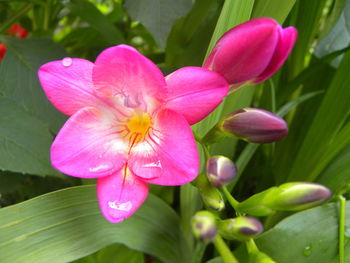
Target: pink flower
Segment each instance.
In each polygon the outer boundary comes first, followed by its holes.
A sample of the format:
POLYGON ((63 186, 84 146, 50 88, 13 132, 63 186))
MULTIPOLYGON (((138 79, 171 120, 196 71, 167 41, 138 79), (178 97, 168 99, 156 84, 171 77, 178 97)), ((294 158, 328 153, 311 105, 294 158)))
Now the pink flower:
POLYGON ((51 147, 51 160, 54 167, 64 173, 72 176, 84 178, 98 178, 97 193, 102 214, 111 222, 120 222, 133 214, 146 198, 148 191, 147 183, 163 185, 179 185, 191 182, 198 174, 199 160, 196 145, 190 126, 202 119, 214 109, 228 92, 228 84, 219 74, 199 67, 188 67, 177 70, 165 78, 155 64, 143 56, 134 48, 124 45, 107 48, 98 57, 95 63, 80 59, 65 58, 61 61, 53 61, 42 66, 39 70, 39 78, 49 100, 62 112, 71 116, 60 131, 51 147))
POLYGON ((236 26, 224 34, 219 40, 213 50, 204 64, 204 67, 217 72, 224 76, 229 83, 233 88, 237 88, 247 83, 256 84, 265 80, 275 73, 283 64, 292 50, 297 37, 297 32, 295 28, 289 27, 284 29, 274 20, 270 18, 257 18, 236 26))

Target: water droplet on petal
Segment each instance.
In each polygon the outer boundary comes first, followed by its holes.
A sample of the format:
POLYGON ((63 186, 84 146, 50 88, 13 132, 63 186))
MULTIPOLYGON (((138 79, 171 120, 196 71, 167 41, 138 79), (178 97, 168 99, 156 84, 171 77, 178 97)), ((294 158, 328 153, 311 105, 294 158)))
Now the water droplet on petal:
POLYGON ((110 201, 109 200, 108 205, 110 208, 122 211, 130 211, 132 207, 132 203, 130 201, 122 203, 118 203, 118 200, 114 200, 116 201, 110 201))
POLYGON ((306 257, 310 256, 312 253, 312 247, 313 246, 309 245, 305 247, 303 251, 303 255, 306 257))
POLYGON ((89 172, 97 173, 106 171, 111 169, 111 166, 107 164, 102 164, 100 165, 99 165, 95 167, 91 167, 89 168, 89 172))
POLYGON ((72 65, 73 62, 72 58, 68 57, 67 57, 62 60, 62 64, 64 67, 68 67, 72 65))
POLYGON ((142 167, 147 168, 162 168, 162 165, 160 160, 156 161, 158 162, 154 162, 142 165, 142 167))

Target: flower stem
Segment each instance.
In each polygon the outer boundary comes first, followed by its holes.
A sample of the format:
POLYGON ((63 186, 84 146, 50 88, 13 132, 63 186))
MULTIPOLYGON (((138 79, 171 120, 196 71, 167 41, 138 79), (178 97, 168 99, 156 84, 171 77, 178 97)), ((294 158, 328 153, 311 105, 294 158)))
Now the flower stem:
POLYGON ((345 250, 344 252, 345 246, 345 230, 346 210, 346 199, 341 195, 338 196, 338 197, 340 205, 339 207, 340 211, 339 212, 339 263, 344 263, 345 261, 345 250))
POLYGON ((260 252, 253 239, 251 239, 247 241, 246 244, 247 250, 249 254, 255 254, 260 252))
POLYGON ((227 186, 224 186, 221 188, 222 192, 232 207, 236 210, 236 208, 239 203, 231 194, 226 187, 227 186))
POLYGON ((215 247, 219 253, 224 263, 239 263, 239 261, 235 258, 233 254, 228 247, 220 235, 216 235, 214 242, 215 247))

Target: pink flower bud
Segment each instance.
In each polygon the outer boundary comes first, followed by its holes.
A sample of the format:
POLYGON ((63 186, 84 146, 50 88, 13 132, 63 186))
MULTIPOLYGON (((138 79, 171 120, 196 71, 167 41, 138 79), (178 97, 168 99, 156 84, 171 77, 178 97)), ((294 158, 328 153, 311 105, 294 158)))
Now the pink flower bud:
POLYGON ((280 140, 281 139, 286 136, 288 132, 288 128, 286 123, 283 119, 272 113, 261 109, 251 108, 244 108, 233 113, 225 117, 221 124, 221 130, 226 133, 229 133, 235 136, 243 139, 250 142, 257 143, 268 143, 280 140))
POLYGON ((233 162, 228 158, 224 156, 214 156, 210 158, 209 158, 207 162, 207 173, 208 179, 212 185, 213 185, 218 188, 219 188, 229 183, 235 178, 237 173, 237 169, 233 162))
POLYGON ((293 47, 297 37, 297 30, 293 27, 283 28, 274 20, 270 18, 257 18, 234 27, 224 34, 219 40, 211 53, 205 62, 204 67, 217 72, 224 76, 229 83, 233 88, 237 88, 248 82, 254 84, 260 83, 268 78, 272 75, 280 68, 287 58, 293 47))

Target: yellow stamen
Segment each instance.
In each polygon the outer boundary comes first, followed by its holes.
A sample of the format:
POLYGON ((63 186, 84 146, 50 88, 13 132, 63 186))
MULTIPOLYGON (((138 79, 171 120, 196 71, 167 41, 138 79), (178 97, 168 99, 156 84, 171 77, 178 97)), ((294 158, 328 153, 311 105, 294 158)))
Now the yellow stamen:
POLYGON ((131 147, 139 142, 144 139, 148 132, 151 126, 151 121, 150 116, 146 113, 138 113, 140 114, 135 114, 132 118, 128 120, 127 125, 128 132, 130 136, 129 138, 131 145, 132 143, 131 147))

